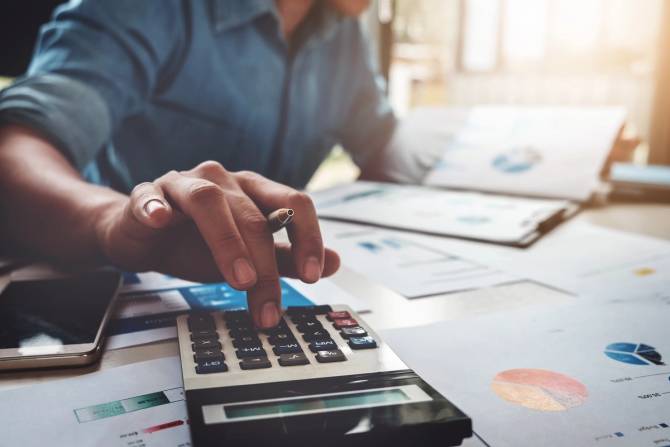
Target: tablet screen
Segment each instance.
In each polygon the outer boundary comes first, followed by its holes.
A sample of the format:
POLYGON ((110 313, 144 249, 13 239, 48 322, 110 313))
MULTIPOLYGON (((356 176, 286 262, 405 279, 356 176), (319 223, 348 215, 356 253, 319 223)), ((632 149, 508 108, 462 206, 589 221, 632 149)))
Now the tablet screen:
POLYGON ((42 347, 51 347, 94 342, 99 328, 118 286, 119 274, 111 271, 98 271, 65 278, 31 280, 11 282, 0 294, 0 349, 24 349, 28 351, 38 351, 42 347))

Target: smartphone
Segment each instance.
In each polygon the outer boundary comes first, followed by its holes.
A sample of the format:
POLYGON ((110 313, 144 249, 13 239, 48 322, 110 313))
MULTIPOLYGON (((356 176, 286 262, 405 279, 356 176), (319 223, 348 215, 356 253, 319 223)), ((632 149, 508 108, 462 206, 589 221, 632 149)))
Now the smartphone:
POLYGON ((0 370, 88 365, 98 360, 101 354, 105 328, 113 309, 114 301, 122 281, 121 273, 113 270, 98 270, 66 276, 11 281, 0 294, 0 370))

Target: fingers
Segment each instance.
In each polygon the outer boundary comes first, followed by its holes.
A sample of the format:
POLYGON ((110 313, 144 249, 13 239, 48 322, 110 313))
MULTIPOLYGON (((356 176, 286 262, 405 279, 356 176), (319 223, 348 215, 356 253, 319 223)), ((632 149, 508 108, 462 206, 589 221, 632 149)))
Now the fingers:
POLYGON ((242 189, 259 207, 265 213, 283 207, 295 209, 296 217, 288 229, 289 237, 292 243, 292 248, 295 270, 303 281, 310 283, 318 281, 324 273, 324 247, 315 208, 309 196, 293 189, 267 179, 257 174, 244 171, 235 174, 242 189))
POLYGON ((246 289, 257 282, 257 274, 249 252, 243 240, 229 206, 223 189, 216 184, 205 179, 189 177, 173 172, 160 178, 157 182, 174 205, 193 220, 208 247, 219 270, 230 284, 237 289, 246 289))
POLYGON ((250 198, 246 196, 240 190, 239 194, 233 193, 228 195, 228 201, 233 211, 233 215, 241 234, 250 254, 258 275, 257 283, 248 290, 247 299, 250 312, 255 323, 258 327, 265 328, 274 327, 279 321, 281 314, 281 290, 279 280, 279 273, 275 253, 274 240, 266 218, 250 198))
POLYGON ((172 210, 168 202, 166 201, 162 191, 157 185, 149 182, 137 184, 131 193, 130 198, 130 210, 135 218, 143 224, 149 227, 157 229, 162 228, 168 224, 172 215, 172 210))
MULTIPOLYGON (((296 269, 290 244, 282 243, 276 243, 276 257, 279 270, 281 276, 286 277, 300 279, 300 274, 296 269)), ((324 255, 324 268, 322 273, 322 277, 328 277, 336 273, 340 266, 340 259, 338 254, 331 249, 325 248, 324 255)))

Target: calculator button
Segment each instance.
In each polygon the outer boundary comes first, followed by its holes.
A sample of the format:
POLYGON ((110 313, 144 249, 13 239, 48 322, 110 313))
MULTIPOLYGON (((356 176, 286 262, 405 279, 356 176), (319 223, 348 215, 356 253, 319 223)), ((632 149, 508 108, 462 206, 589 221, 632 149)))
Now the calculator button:
POLYGON ((195 350, 208 348, 211 349, 221 349, 221 345, 218 340, 219 339, 213 338, 205 338, 203 339, 199 339, 195 340, 192 344, 192 348, 195 352, 195 350))
POLYGON ((316 320, 312 320, 314 321, 306 321, 301 323, 297 325, 297 330, 302 333, 312 332, 318 330, 323 329, 323 327, 321 323, 316 320))
POLYGON ((330 335, 325 329, 321 329, 319 330, 318 330, 306 333, 303 334, 303 339, 308 342, 311 342, 317 340, 330 339, 330 335))
POLYGON ((363 337, 368 335, 366 331, 362 327, 356 326, 354 327, 345 327, 341 329, 341 334, 343 338, 358 337, 363 337))
POLYGON ((269 368, 272 366, 270 362, 266 356, 256 356, 252 357, 248 357, 244 358, 240 361, 240 365, 241 369, 246 370, 254 369, 269 368))
POLYGON ((309 345, 310 350, 313 352, 328 350, 337 350, 337 344, 331 339, 328 340, 317 340, 313 342, 309 345))
POLYGON ((225 372, 228 370, 227 365, 221 360, 214 360, 212 361, 208 361, 202 362, 197 364, 195 369, 197 374, 204 374, 225 372))
POLYGON ((318 351, 316 357, 317 361, 321 363, 325 363, 345 361, 346 359, 345 355, 338 349, 330 350, 318 351))
POLYGON ((351 337, 348 342, 349 346, 353 349, 369 349, 377 347, 377 343, 372 337, 368 336, 362 337, 351 337))
POLYGON ((190 336, 192 341, 195 341, 196 339, 209 338, 218 338, 218 335, 216 331, 212 329, 197 329, 193 331, 192 331, 190 336))
POLYGON ((358 322, 354 319, 350 318, 348 319, 342 319, 334 320, 333 324, 335 328, 340 329, 345 327, 349 327, 358 326, 358 322))
POLYGON ((238 358, 254 357, 261 356, 266 356, 266 352, 262 346, 263 345, 258 345, 254 346, 249 346, 243 347, 238 349, 236 353, 238 358))
POLYGON ((223 319, 226 320, 226 323, 233 323, 240 322, 251 323, 251 317, 246 310, 230 310, 223 313, 223 319))
POLYGON ((316 314, 327 314, 327 313, 332 311, 332 307, 329 305, 315 305, 313 308, 313 312, 316 314))
POLYGON ((260 345, 261 343, 260 339, 254 335, 246 335, 233 340, 233 344, 235 348, 239 348, 244 347, 260 345))
POLYGON ((187 321, 189 330, 193 332, 200 329, 208 329, 215 330, 215 323, 213 318, 210 314, 201 313, 199 314, 193 314, 188 317, 187 321))
POLYGON ((326 314, 328 312, 332 311, 331 305, 316 305, 314 306, 289 306, 285 312, 290 316, 300 313, 322 314, 326 314))
POLYGON ((200 363, 204 361, 217 360, 221 360, 221 361, 225 360, 224 354, 220 350, 216 349, 199 349, 194 352, 194 360, 196 363, 200 363))
POLYGON ((306 322, 318 322, 318 321, 315 315, 311 314, 299 314, 294 316, 293 317, 292 315, 291 320, 294 324, 299 325, 306 322))
POLYGON ((269 336, 267 337, 272 337, 277 334, 279 333, 290 332, 290 330, 288 326, 284 320, 281 320, 279 324, 273 328, 265 329, 264 329, 260 331, 264 333, 269 336))
POLYGON ((292 333, 288 332, 279 332, 269 338, 269 343, 273 345, 276 345, 284 343, 291 342, 295 341, 295 338, 292 333))
POLYGON ((229 329, 234 330, 253 330, 254 328, 253 324, 251 322, 243 321, 227 321, 226 323, 229 329))
POLYGON ((313 310, 314 306, 289 306, 286 310, 286 314, 292 318, 295 316, 300 315, 314 315, 314 311, 313 310))
POLYGON ((284 354, 279 356, 278 362, 282 366, 291 366, 304 365, 309 364, 309 361, 303 352, 298 353, 284 354))
POLYGON ((290 354, 302 352, 302 348, 300 346, 297 342, 290 342, 286 343, 281 343, 276 345, 273 350, 276 355, 290 354))
POLYGON ((245 326, 244 327, 236 328, 232 328, 229 332, 230 336, 233 338, 240 338, 246 336, 256 336, 256 332, 253 328, 245 326))
POLYGON ((328 312, 327 317, 328 320, 331 321, 338 319, 347 319, 351 318, 351 315, 346 311, 336 311, 332 312, 328 312))

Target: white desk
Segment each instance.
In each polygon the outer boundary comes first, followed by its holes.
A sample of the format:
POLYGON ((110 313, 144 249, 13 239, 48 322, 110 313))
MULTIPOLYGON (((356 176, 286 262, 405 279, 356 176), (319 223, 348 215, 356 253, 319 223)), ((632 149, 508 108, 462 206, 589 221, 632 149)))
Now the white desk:
MULTIPOLYGON (((353 272, 343 269, 333 278, 339 285, 357 296, 369 301, 371 313, 365 314, 365 320, 378 329, 425 324, 443 320, 463 318, 475 315, 496 312, 504 309, 517 308, 573 299, 570 295, 530 282, 526 282, 413 300, 408 300, 385 288, 375 284, 353 272)), ((142 346, 127 348, 106 352, 99 365, 83 369, 12 373, 0 373, 0 390, 84 374, 94 370, 108 368, 163 357, 178 355, 176 341, 164 341, 142 346)), ((583 211, 576 219, 588 221, 603 226, 670 239, 670 205, 635 205, 621 204, 583 211)))

